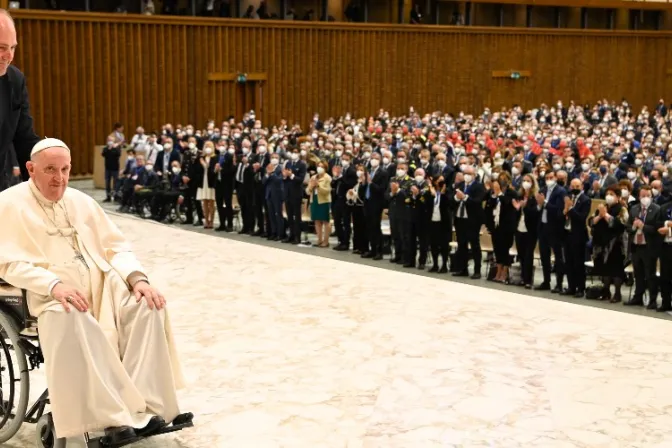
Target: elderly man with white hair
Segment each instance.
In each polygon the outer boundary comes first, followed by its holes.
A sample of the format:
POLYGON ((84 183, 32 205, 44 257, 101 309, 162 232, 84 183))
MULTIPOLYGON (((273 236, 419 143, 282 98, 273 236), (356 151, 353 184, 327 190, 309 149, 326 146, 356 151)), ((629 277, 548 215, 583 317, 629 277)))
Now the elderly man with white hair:
POLYGON ((71 165, 70 149, 62 141, 49 138, 36 143, 27 164, 30 180, 0 192, 0 214, 3 218, 0 245, 0 278, 15 286, 26 290, 29 310, 38 320, 40 345, 45 358, 46 376, 57 438, 79 437, 86 432, 104 430, 111 443, 119 443, 160 431, 168 425, 188 424, 194 415, 180 412, 176 392, 184 383, 162 294, 150 285, 146 274, 121 233, 92 198, 67 186, 71 165))
POLYGON ((17 45, 17 36, 13 20, 7 11, 0 9, 0 192, 12 184, 12 177, 16 178, 22 175, 26 180, 28 175, 24 168, 23 174, 20 169, 29 160, 31 148, 40 140, 33 130, 33 121, 30 111, 25 77, 17 68, 11 65, 17 45), (5 107, 10 104, 15 107, 5 107))

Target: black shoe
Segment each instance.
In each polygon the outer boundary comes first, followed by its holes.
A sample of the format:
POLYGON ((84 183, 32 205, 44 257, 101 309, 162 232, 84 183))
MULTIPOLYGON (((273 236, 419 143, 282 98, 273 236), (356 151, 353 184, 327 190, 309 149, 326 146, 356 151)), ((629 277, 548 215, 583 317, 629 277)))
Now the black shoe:
POLYGON ((448 269, 445 265, 441 267, 438 272, 444 274, 444 273, 448 273, 448 269))
POLYGON ((287 238, 282 239, 281 242, 284 243, 291 243, 292 241, 292 239, 287 237, 287 238))
POLYGON ((551 288, 551 293, 562 293, 562 287, 559 285, 557 285, 557 286, 552 289, 551 288))
POLYGON ((140 437, 147 437, 152 435, 159 430, 168 425, 163 418, 159 416, 153 416, 145 427, 141 429, 138 429, 134 432, 140 437))
POLYGON ((132 427, 126 426, 119 427, 109 427, 104 430, 105 434, 105 438, 109 445, 116 445, 124 443, 137 438, 136 432, 132 427))
POLYGON ((359 255, 363 253, 358 249, 355 249, 351 252, 354 254, 355 254, 359 255))
POLYGON ((573 297, 576 298, 583 298, 584 296, 584 291, 577 291, 574 295, 573 297))
POLYGON ((109 198, 107 198, 101 202, 106 203, 107 203, 111 202, 111 198, 107 197, 109 198))
POLYGON ((220 226, 216 228, 215 231, 220 232, 225 230, 225 228, 221 226, 220 226))
POLYGON ((535 287, 534 290, 541 291, 547 291, 551 289, 549 283, 544 282, 544 283, 541 284, 535 287))
POLYGON ((347 251, 349 250, 349 246, 341 244, 339 244, 333 248, 333 250, 340 251, 347 251))
POLYGON ((576 294, 576 292, 575 290, 571 290, 568 288, 565 289, 559 292, 560 295, 567 296, 572 296, 576 294))
POLYGON ((467 271, 461 271, 453 273, 453 277, 468 277, 469 275, 467 271))
POLYGON ((424 270, 426 266, 425 264, 419 264, 418 267, 419 270, 424 270))
POLYGON ((413 263, 404 263, 403 266, 405 268, 414 268, 415 266, 415 264, 413 263))
POLYGON ((437 265, 435 263, 429 270, 428 272, 435 273, 437 273, 439 270, 437 265))
POLYGON ((643 306, 643 302, 642 299, 633 299, 629 301, 623 303, 623 305, 628 306, 643 306))
POLYGON ((524 287, 525 289, 530 290, 534 287, 530 284, 525 284, 524 287))
POLYGON ((390 263, 394 264, 400 262, 400 258, 394 257, 396 258, 392 258, 388 261, 390 261, 390 263))
POLYGON ((189 412, 178 415, 172 422, 172 425, 177 426, 182 425, 193 422, 193 413, 189 412))
POLYGON ((259 231, 256 231, 250 234, 253 236, 262 236, 263 232, 259 231))
POLYGON ((378 260, 382 260, 383 258, 382 254, 378 254, 374 255, 372 259, 378 261, 378 260))
POLYGON ((661 306, 656 308, 656 311, 659 312, 665 312, 672 311, 672 306, 666 305, 661 305, 661 306))
POLYGON ((370 252, 366 252, 362 254, 361 253, 361 258, 373 258, 373 254, 370 252))
POLYGON ((470 276, 472 277, 469 278, 476 280, 480 279, 482 278, 480 273, 478 272, 477 272, 470 276))
POLYGON ((229 232, 233 232, 233 227, 231 226, 227 226, 225 229, 225 231, 231 233, 229 232))
POLYGON ((300 245, 302 243, 300 239, 295 239, 291 241, 291 244, 296 245, 300 245))
POLYGON ((648 305, 646 307, 647 310, 655 310, 657 309, 657 305, 655 301, 650 301, 648 305))

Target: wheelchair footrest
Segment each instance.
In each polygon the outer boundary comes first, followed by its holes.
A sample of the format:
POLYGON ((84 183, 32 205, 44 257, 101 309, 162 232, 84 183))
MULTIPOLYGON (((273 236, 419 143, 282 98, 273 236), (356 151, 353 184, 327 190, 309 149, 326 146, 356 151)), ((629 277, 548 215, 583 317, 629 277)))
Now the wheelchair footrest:
POLYGON ((142 437, 137 437, 125 440, 121 443, 113 444, 109 443, 106 437, 101 437, 89 440, 87 446, 89 448, 120 448, 154 436, 165 434, 181 430, 189 427, 193 427, 193 421, 192 421, 179 425, 168 425, 156 431, 149 435, 142 437))

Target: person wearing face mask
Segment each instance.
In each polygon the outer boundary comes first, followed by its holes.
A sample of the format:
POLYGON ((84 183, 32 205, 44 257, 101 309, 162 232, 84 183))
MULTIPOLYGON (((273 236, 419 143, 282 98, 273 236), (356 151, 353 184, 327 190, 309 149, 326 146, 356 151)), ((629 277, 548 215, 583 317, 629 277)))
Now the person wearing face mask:
POLYGON ((216 194, 215 189, 217 175, 216 170, 218 159, 214 151, 214 144, 209 141, 204 144, 203 154, 199 157, 195 172, 194 181, 198 186, 196 194, 196 200, 200 202, 203 209, 204 225, 204 229, 210 229, 214 228, 214 219, 216 194))
POLYGON ((265 198, 268 205, 269 227, 267 239, 274 241, 281 241, 285 236, 284 221, 282 209, 285 195, 282 168, 278 154, 272 154, 263 179, 265 195, 265 198))
POLYGON ((511 202, 517 212, 515 240, 517 254, 521 268, 521 279, 517 286, 523 286, 527 289, 531 289, 533 284, 534 270, 534 253, 537 242, 539 224, 541 214, 537 206, 536 196, 538 189, 535 176, 528 174, 523 177, 518 194, 519 198, 511 202))
POLYGON ((662 208, 672 201, 672 197, 669 190, 665 188, 661 180, 655 180, 651 182, 653 202, 658 205, 662 208))
POLYGON ((606 204, 599 204, 594 216, 590 221, 592 238, 592 256, 594 264, 593 273, 602 277, 605 288, 600 300, 609 300, 612 304, 622 301, 621 288, 625 275, 624 270, 626 251, 623 242, 623 236, 629 217, 627 208, 620 200, 620 186, 613 185, 607 189, 605 197, 606 204), (612 298, 610 287, 613 282, 615 290, 612 298))
POLYGON ((499 175, 497 180, 492 182, 487 197, 485 209, 485 225, 492 237, 492 242, 497 272, 491 271, 494 275, 492 281, 509 284, 509 269, 511 265, 510 251, 513 244, 518 214, 513 204, 518 198, 517 192, 511 187, 511 176, 505 171, 499 175))
POLYGON ((632 205, 637 202, 637 199, 632 195, 632 191, 633 187, 631 182, 627 179, 623 179, 617 184, 620 188, 620 200, 629 210, 632 205))
POLYGON ((408 239, 410 243, 409 249, 406 253, 406 258, 403 266, 407 268, 414 268, 416 265, 416 249, 419 249, 418 264, 418 269, 423 270, 425 269, 429 245, 428 244, 428 232, 432 209, 432 196, 429 187, 431 179, 427 180, 425 171, 421 168, 417 168, 414 174, 414 181, 411 187, 410 201, 406 204, 408 209, 409 223, 408 229, 409 233, 408 239))
POLYGON ((389 181, 387 171, 380 166, 380 154, 374 152, 371 157, 369 170, 366 174, 362 187, 364 188, 364 213, 370 250, 362 254, 362 258, 372 258, 377 261, 382 259, 382 233, 381 229, 382 213, 385 206, 385 194, 389 181))
POLYGON ((568 284, 568 288, 562 291, 561 295, 571 295, 579 299, 584 296, 586 280, 585 264, 586 258, 586 246, 588 239, 587 221, 591 208, 591 201, 583 191, 583 184, 580 179, 576 178, 570 182, 570 194, 565 199, 563 214, 565 221, 564 253, 568 284))
POLYGON ((543 272, 543 282, 534 289, 542 291, 549 290, 555 293, 561 292, 564 273, 564 263, 563 248, 564 226, 565 222, 563 212, 567 192, 564 187, 557 185, 556 172, 546 172, 545 187, 535 197, 541 215, 539 233, 539 249, 543 272), (555 259, 556 286, 551 290, 550 282, 551 278, 551 250, 555 259))
MULTIPOLYGON (((298 150, 294 149, 291 154, 290 158, 286 163, 282 171, 284 180, 285 205, 287 216, 289 235, 281 241, 284 243, 300 244, 301 240, 303 186, 307 171, 307 165, 301 158, 298 150)), ((322 190, 322 196, 324 196, 324 190, 322 190)))
MULTIPOLYGON (((336 246, 333 249, 337 251, 345 251, 349 250, 351 234, 352 208, 346 205, 341 210, 340 207, 334 209, 333 215, 337 233, 340 232, 343 236, 343 240, 336 246)), ((347 192, 353 189, 358 182, 357 170, 352 163, 352 156, 348 153, 344 153, 341 159, 341 170, 342 178, 340 187, 346 196, 347 192)))
POLYGON ((354 187, 346 192, 347 206, 348 213, 352 217, 353 253, 358 255, 365 254, 369 249, 369 245, 367 233, 366 222, 364 214, 364 184, 366 180, 366 168, 361 164, 356 165, 356 173, 358 181, 354 187))
POLYGON ((174 161, 181 162, 181 156, 179 150, 175 147, 172 139, 168 138, 164 138, 163 143, 163 149, 157 154, 154 168, 158 176, 167 178, 172 164, 174 161))
POLYGON ((321 161, 317 163, 316 174, 311 177, 306 190, 307 195, 310 197, 310 209, 311 219, 315 224, 316 235, 318 239, 317 243, 317 247, 324 248, 329 248, 329 237, 331 233, 330 222, 331 187, 332 179, 326 171, 328 163, 321 161))
POLYGON ((385 196, 388 203, 388 212, 392 242, 394 246, 394 254, 390 261, 391 263, 402 264, 408 256, 406 255, 410 250, 410 244, 408 227, 410 219, 408 215, 408 210, 405 203, 410 200, 411 188, 413 181, 407 173, 408 165, 404 163, 397 163, 396 176, 391 179, 385 196))
POLYGON ((618 183, 618 179, 612 174, 611 175, 608 161, 604 160, 600 164, 598 171, 598 178, 592 182, 592 188, 588 192, 588 196, 592 199, 604 199, 607 189, 611 186, 618 183))
POLYGON ((658 213, 657 231, 662 243, 659 250, 660 266, 658 281, 662 300, 661 305, 655 310, 658 312, 667 312, 672 311, 672 202, 668 201, 665 205, 661 207, 658 213))
POLYGON ((105 172, 105 182, 106 198, 103 202, 108 203, 112 201, 113 193, 119 190, 119 175, 120 167, 121 147, 115 145, 114 139, 108 139, 107 145, 103 147, 102 156, 104 158, 105 172))
POLYGON ((431 201, 429 224, 428 228, 430 249, 432 256, 433 265, 428 271, 435 273, 448 273, 448 268, 449 256, 450 250, 449 245, 452 238, 452 211, 450 207, 451 199, 453 195, 452 189, 447 185, 443 176, 438 176, 429 186, 431 201), (441 258, 441 266, 439 269, 439 255, 441 258))
POLYGON ((624 305, 637 306, 642 306, 644 293, 648 288, 649 298, 648 309, 655 309, 658 290, 656 271, 656 265, 660 250, 661 242, 658 230, 660 206, 654 203, 650 186, 645 185, 640 188, 639 195, 639 203, 632 206, 629 212, 629 217, 626 227, 629 237, 629 244, 635 280, 635 290, 634 295, 630 301, 624 303, 624 305))
POLYGON ((482 203, 486 195, 486 188, 476 179, 474 167, 465 165, 463 172, 463 181, 455 184, 455 194, 453 198, 453 207, 456 211, 454 220, 458 246, 455 258, 456 263, 454 276, 468 276, 468 255, 470 249, 474 262, 474 272, 471 279, 481 279, 481 264, 482 256, 480 242, 480 231, 485 219, 485 215, 482 203))
POLYGON ((158 154, 162 149, 162 146, 157 143, 157 135, 155 132, 151 132, 148 137, 144 150, 145 150, 145 156, 148 163, 155 165, 158 154))
POLYGON ((173 162, 169 176, 163 188, 157 191, 154 200, 154 205, 152 219, 161 222, 166 220, 173 206, 177 204, 182 192, 186 187, 182 180, 181 169, 179 162, 173 162))
POLYGON ((233 231, 233 198, 235 167, 236 157, 234 148, 227 149, 224 141, 219 141, 220 146, 212 157, 216 160, 215 169, 216 180, 215 189, 215 203, 220 223, 216 231, 224 231, 229 232, 233 231))
MULTIPOLYGON (((270 230, 270 216, 268 210, 268 203, 266 199, 265 187, 263 182, 267 167, 270 163, 270 157, 266 145, 266 141, 262 140, 257 142, 256 152, 252 155, 251 159, 253 175, 253 194, 254 198, 253 202, 254 218, 257 230, 252 235, 264 238, 268 238, 268 233, 270 230)), ((249 142, 243 142, 242 147, 249 147, 249 142)))
POLYGON ((153 200, 160 184, 161 180, 155 172, 152 165, 146 164, 143 156, 137 156, 137 166, 135 178, 133 182, 133 187, 131 201, 136 214, 145 218, 145 210, 143 204, 148 204, 151 211, 153 207, 153 200))
MULTIPOLYGON (((254 208, 255 192, 255 173, 251 162, 252 155, 247 147, 243 147, 242 155, 236 156, 234 171, 235 193, 240 209, 240 213, 242 220, 242 229, 237 233, 253 235, 255 226, 255 212, 254 208)), ((230 155, 234 147, 230 147, 229 152, 230 155)))

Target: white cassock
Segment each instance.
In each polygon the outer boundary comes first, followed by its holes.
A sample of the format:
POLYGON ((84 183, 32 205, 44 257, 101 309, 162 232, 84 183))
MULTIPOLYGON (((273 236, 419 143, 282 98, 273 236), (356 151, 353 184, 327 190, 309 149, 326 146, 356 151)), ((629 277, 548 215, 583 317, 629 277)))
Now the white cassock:
POLYGON ((186 385, 180 367, 166 310, 150 310, 144 299, 137 303, 130 285, 146 274, 121 233, 95 201, 84 193, 68 188, 59 203, 48 202, 30 180, 0 193, 0 277, 15 287, 26 289, 30 313, 38 319, 39 338, 44 356, 51 407, 57 438, 77 437, 87 432, 114 426, 145 427, 152 415, 158 415, 170 423, 180 412, 175 391, 186 385), (71 313, 66 313, 61 303, 50 297, 51 289, 57 280, 84 293, 89 300, 89 312, 79 312, 71 306, 71 313), (87 266, 76 258, 76 249, 82 254, 87 266))

